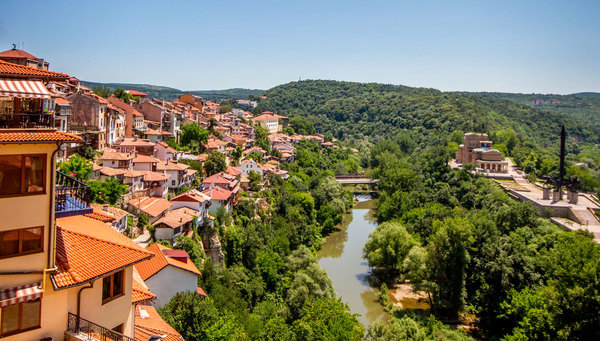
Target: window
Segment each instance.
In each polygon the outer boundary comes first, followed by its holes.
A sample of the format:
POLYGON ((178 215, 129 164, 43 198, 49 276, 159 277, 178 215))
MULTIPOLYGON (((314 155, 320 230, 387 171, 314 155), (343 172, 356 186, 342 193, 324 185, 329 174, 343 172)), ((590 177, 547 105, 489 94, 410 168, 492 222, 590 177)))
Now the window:
POLYGON ((41 194, 45 193, 46 170, 46 154, 40 155, 0 155, 0 196, 35 194, 41 194))
POLYGON ((41 310, 41 299, 8 306, 0 309, 0 317, 1 321, 0 326, 0 337, 9 336, 7 335, 15 334, 41 327, 40 326, 41 310))
POLYGON ((108 276, 104 277, 102 281, 102 304, 107 303, 123 295, 124 289, 123 287, 124 283, 124 269, 118 272, 108 276))
POLYGON ((28 228, 4 231, 0 231, 0 258, 10 257, 42 252, 43 250, 43 227, 33 227, 28 228))

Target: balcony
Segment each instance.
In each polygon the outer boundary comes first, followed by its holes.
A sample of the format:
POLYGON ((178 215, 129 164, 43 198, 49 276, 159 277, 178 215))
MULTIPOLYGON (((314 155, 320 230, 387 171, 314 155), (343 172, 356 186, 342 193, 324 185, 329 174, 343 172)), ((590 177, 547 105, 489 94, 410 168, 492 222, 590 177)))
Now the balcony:
POLYGON ((72 339, 86 341, 136 341, 135 339, 107 328, 101 326, 82 318, 69 312, 68 319, 68 324, 66 334, 69 335, 65 337, 66 341, 72 339), (71 335, 71 338, 67 337, 71 335))
POLYGON ((54 115, 42 112, 36 112, 32 113, 8 113, 0 114, 0 128, 8 128, 12 129, 19 128, 54 128, 54 115))
POLYGON ((58 171, 56 173, 55 202, 55 217, 57 218, 91 213, 94 211, 90 206, 90 187, 74 178, 58 171))

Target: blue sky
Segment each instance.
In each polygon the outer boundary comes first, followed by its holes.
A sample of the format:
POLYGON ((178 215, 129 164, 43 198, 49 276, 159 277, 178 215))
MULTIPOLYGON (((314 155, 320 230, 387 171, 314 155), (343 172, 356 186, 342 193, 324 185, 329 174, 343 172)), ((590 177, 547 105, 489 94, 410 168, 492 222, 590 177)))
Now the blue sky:
POLYGON ((0 50, 12 48, 12 43, 23 42, 25 50, 49 61, 52 70, 68 73, 83 80, 164 85, 186 90, 240 87, 264 89, 298 79, 328 79, 399 84, 445 90, 563 93, 600 90, 600 1, 376 1, 311 1, 176 1, 5 1, 1 3, 3 15, 0 21, 0 50))

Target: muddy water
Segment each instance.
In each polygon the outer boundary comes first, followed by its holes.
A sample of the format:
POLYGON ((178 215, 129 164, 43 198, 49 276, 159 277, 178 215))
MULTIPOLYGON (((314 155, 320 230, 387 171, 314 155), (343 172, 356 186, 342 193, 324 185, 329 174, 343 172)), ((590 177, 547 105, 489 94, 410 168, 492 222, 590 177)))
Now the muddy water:
POLYGON ((372 288, 367 280, 369 273, 368 263, 362 257, 362 249, 368 238, 369 234, 376 228, 377 224, 372 216, 373 201, 368 197, 358 197, 359 202, 355 206, 345 217, 339 231, 334 232, 323 240, 322 247, 317 254, 320 266, 326 270, 338 295, 348 304, 352 313, 360 314, 360 320, 365 326, 375 321, 388 319, 388 314, 384 310, 382 305, 377 300, 378 289, 372 288))

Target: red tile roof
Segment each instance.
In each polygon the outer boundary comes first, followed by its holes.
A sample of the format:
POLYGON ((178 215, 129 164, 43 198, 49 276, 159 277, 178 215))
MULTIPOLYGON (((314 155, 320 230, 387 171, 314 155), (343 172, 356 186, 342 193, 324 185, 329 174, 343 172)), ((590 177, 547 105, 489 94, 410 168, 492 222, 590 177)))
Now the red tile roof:
POLYGON ((157 172, 147 171, 146 172, 144 176, 144 181, 148 182, 155 181, 164 181, 168 180, 171 176, 170 174, 165 174, 157 172))
POLYGON ((127 90, 128 93, 133 96, 144 97, 145 97, 148 95, 146 94, 145 93, 134 90, 127 90))
POLYGON ((153 217, 158 216, 171 207, 171 203, 167 200, 163 198, 153 197, 140 197, 129 201, 129 204, 139 209, 143 212, 153 217))
POLYGON ((138 281, 135 275, 132 282, 132 303, 137 304, 150 301, 156 299, 157 296, 150 291, 145 285, 138 281))
POLYGON ((179 333, 175 329, 162 319, 154 307, 149 305, 138 305, 135 310, 134 316, 134 326, 135 324, 134 336, 136 340, 150 340, 157 335, 161 337, 161 341, 183 341, 183 339, 179 333))
POLYGON ((136 264, 135 267, 141 277, 144 281, 151 277, 167 266, 170 265, 190 272, 200 276, 200 272, 186 253, 182 250, 185 254, 185 258, 183 257, 167 255, 174 250, 157 243, 155 243, 145 249, 156 256, 143 262, 136 264), (186 261, 182 261, 183 258, 186 261))
POLYGON ((187 191, 171 199, 171 201, 194 201, 202 203, 211 199, 199 191, 195 189, 194 189, 187 191))
POLYGON ((81 138, 73 134, 57 131, 52 129, 42 130, 19 129, 15 130, 0 130, 0 143, 22 143, 37 142, 42 143, 65 142, 84 142, 81 138))
POLYGON ((182 211, 170 211, 161 218, 154 223, 155 226, 164 225, 173 229, 183 226, 190 222, 194 219, 192 215, 187 214, 182 211))
POLYGON ((50 276, 55 289, 62 289, 86 283, 140 262, 149 259, 153 254, 141 248, 130 239, 117 232, 102 222, 81 215, 56 219, 57 229, 56 256, 58 271, 50 276))
POLYGON ((61 97, 57 97, 56 99, 55 97, 55 103, 59 105, 71 105, 71 103, 67 100, 61 97))
POLYGON ((5 77, 33 78, 36 79, 48 79, 57 80, 68 79, 70 76, 66 74, 44 70, 26 66, 10 63, 0 60, 0 76, 5 77))
POLYGON ((223 187, 215 186, 214 188, 210 189, 210 188, 203 191, 201 192, 204 194, 210 197, 214 200, 219 200, 223 201, 227 200, 232 196, 233 192, 222 188, 223 187))
POLYGON ((151 156, 149 156, 140 154, 134 158, 133 162, 136 163, 155 163, 159 161, 159 160, 151 156))
POLYGON ((0 57, 17 58, 37 59, 38 58, 29 53, 23 50, 18 49, 14 48, 16 49, 5 50, 7 51, 0 52, 0 57))

